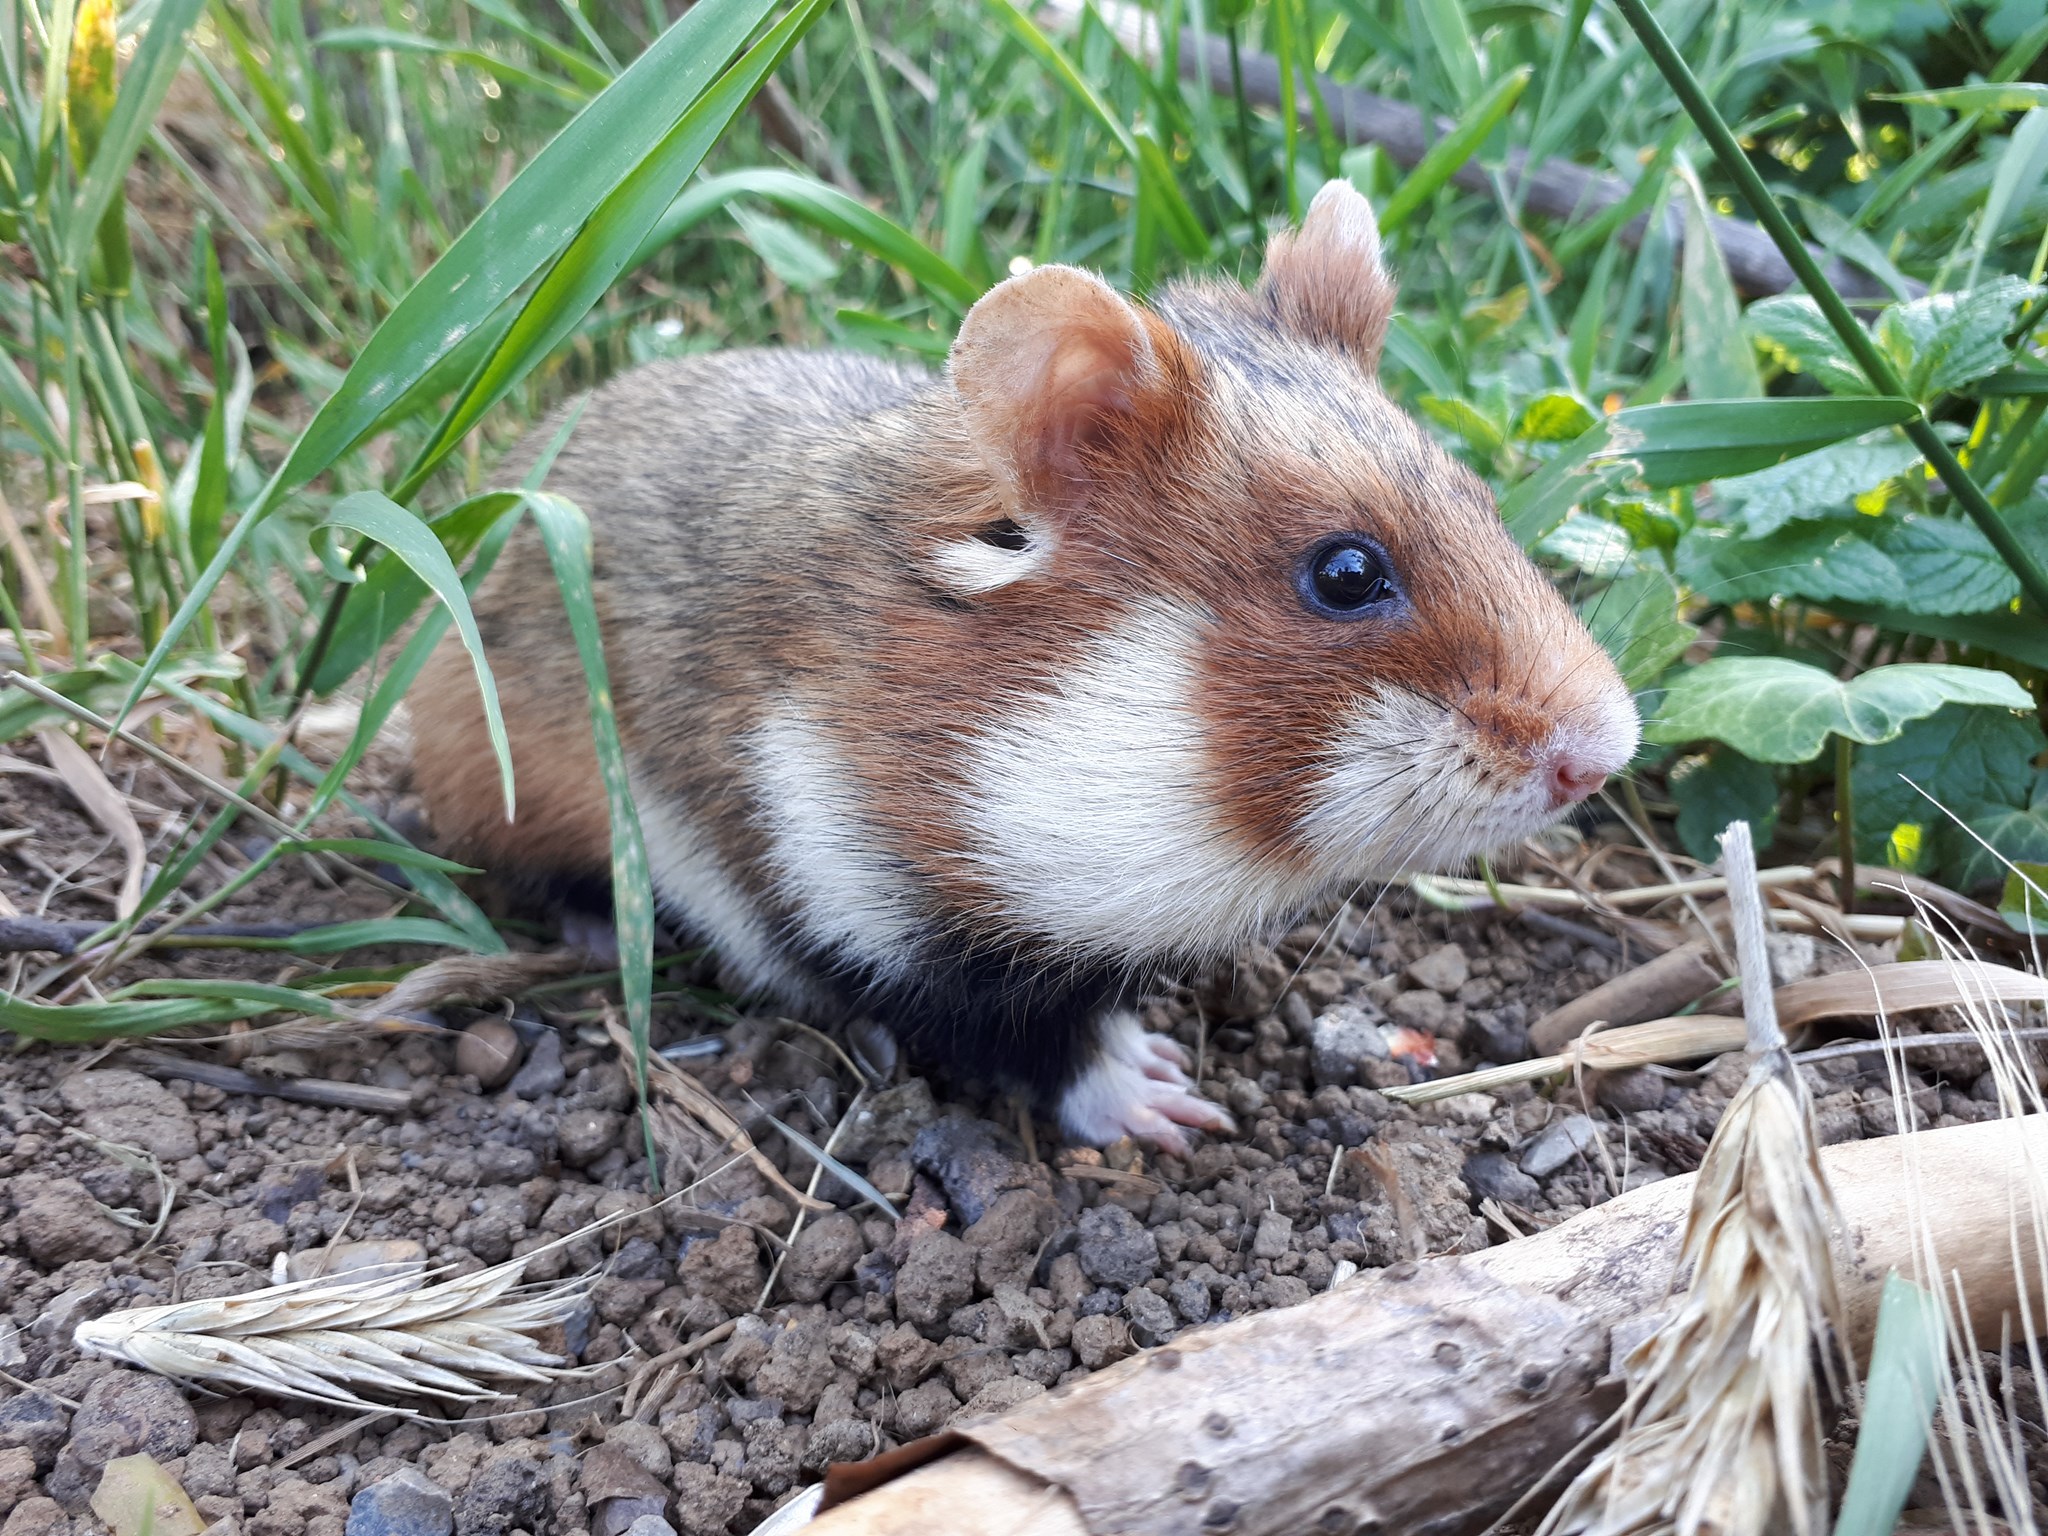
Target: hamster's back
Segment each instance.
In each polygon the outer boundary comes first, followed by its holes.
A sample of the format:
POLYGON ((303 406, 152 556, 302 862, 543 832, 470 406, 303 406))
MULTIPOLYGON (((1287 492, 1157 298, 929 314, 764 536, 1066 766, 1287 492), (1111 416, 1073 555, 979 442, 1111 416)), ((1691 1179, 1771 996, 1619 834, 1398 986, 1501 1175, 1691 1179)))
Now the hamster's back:
MULTIPOLYGON (((830 487, 836 443, 870 416, 908 404, 934 381, 920 370, 852 353, 746 349, 657 362, 626 373, 544 419, 508 458, 497 482, 516 487, 574 417, 543 484, 584 511, 593 534, 595 595, 622 729, 631 745, 642 723, 666 738, 677 721, 697 723, 688 740, 662 740, 663 765, 706 800, 729 794, 731 765, 718 761, 716 715, 770 686, 765 657, 743 632, 751 614, 782 600, 808 540, 840 510, 830 487)), ((513 749, 518 821, 507 824, 472 664, 452 634, 434 651, 412 694, 415 774, 440 845, 462 858, 548 876, 603 878, 610 831, 591 738, 585 682, 544 546, 532 527, 521 528, 472 602, 513 749)))

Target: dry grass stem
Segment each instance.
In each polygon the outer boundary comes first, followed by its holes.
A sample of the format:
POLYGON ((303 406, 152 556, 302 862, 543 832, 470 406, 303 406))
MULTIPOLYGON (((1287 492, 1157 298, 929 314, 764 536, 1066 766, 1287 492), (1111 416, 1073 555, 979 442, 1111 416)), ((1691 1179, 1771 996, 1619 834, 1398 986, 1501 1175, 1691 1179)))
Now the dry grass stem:
POLYGON ((1762 1046, 1747 1082, 1729 1106, 1699 1171, 1682 1249, 1693 1280, 1670 1320, 1630 1356, 1632 1386, 1617 1436, 1567 1490, 1542 1525, 1542 1532, 1591 1535, 1758 1536, 1780 1531, 1816 1536, 1827 1528, 1827 1481, 1822 1448, 1822 1394, 1812 1366, 1817 1339, 1830 1372, 1845 1329, 1829 1241, 1840 1220, 1818 1158, 1807 1096, 1776 1024, 1763 941, 1763 897, 1754 882, 1747 826, 1737 822, 1724 840, 1742 974, 1765 983, 1748 989, 1751 1046, 1762 1046))

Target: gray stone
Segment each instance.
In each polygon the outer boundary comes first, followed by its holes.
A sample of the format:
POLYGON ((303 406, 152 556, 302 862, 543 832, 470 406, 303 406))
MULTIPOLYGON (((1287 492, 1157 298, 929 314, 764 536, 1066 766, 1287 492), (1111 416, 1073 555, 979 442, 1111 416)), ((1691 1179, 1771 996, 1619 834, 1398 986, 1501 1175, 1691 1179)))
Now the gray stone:
POLYGON ((71 1416, 62 1406, 39 1393, 26 1393, 0 1401, 0 1448, 24 1448, 34 1456, 38 1476, 47 1473, 70 1432, 71 1416))
POLYGON ((1470 977, 1469 962, 1462 948, 1452 943, 1445 943, 1406 967, 1407 977, 1418 985, 1448 997, 1456 992, 1470 977))
POLYGON ((885 1146, 907 1144, 937 1118, 937 1107, 928 1082, 917 1077, 874 1095, 852 1116, 834 1149, 841 1159, 860 1164, 885 1146))
POLYGON ((1492 1009, 1469 1014, 1461 1041, 1470 1060, 1509 1064, 1527 1059, 1530 1053, 1525 1007, 1518 1002, 1511 1002, 1492 1009))
POLYGON ((1144 1287, 1137 1287, 1128 1292, 1124 1299, 1123 1312, 1136 1342, 1147 1347, 1163 1343, 1173 1335, 1178 1326, 1172 1305, 1163 1297, 1144 1287))
POLYGON ((552 1029, 547 1029, 535 1038, 527 1059, 510 1081, 510 1089, 518 1098, 529 1101, 559 1093, 567 1080, 562 1061, 561 1037, 552 1029))
POLYGON ((921 1129, 909 1145, 912 1166, 936 1180, 944 1191, 950 1207, 965 1228, 978 1222, 1003 1191, 1028 1183, 1030 1175, 1024 1167, 997 1146, 994 1128, 989 1122, 960 1115, 950 1115, 921 1129))
POLYGON ((546 1465, 530 1444, 499 1447, 482 1463, 462 1491, 455 1513, 456 1536, 493 1536, 516 1529, 535 1531, 549 1530, 554 1512, 554 1496, 546 1465))
POLYGON ((1503 1153, 1490 1151, 1478 1153, 1467 1159, 1463 1166, 1462 1177, 1475 1198, 1496 1200, 1504 1204, 1527 1207, 1540 1196, 1540 1186, 1534 1178, 1520 1169, 1503 1153))
POLYGON ((1182 1319, 1191 1324, 1206 1322, 1212 1310, 1209 1288, 1199 1280, 1189 1277, 1174 1281, 1167 1291, 1168 1299, 1182 1319))
POLYGON ((1575 1114, 1547 1128, 1530 1142, 1521 1154, 1520 1167, 1523 1172, 1536 1179, 1546 1178, 1599 1143, 1598 1126, 1587 1115, 1575 1114))
POLYGON ((1365 1061, 1388 1059, 1388 1045, 1380 1029, 1377 1011, 1354 1000, 1339 1003, 1314 1018, 1308 1031, 1311 1070, 1316 1087, 1347 1086, 1357 1083, 1365 1061))
POLYGON ((145 1150, 167 1165, 197 1154, 196 1130, 188 1106, 157 1081, 132 1071, 115 1069, 72 1074, 58 1088, 66 1107, 79 1115, 84 1130, 105 1140, 145 1150))
POLYGON ((451 1494, 415 1468, 405 1467, 357 1492, 350 1504, 345 1536, 449 1536, 453 1528, 453 1500, 451 1494))
POLYGON ((793 1300, 807 1303, 820 1301, 833 1284, 849 1276, 867 1248, 857 1219, 847 1212, 832 1212, 808 1223, 791 1245, 782 1272, 782 1285, 793 1300))
POLYGON ((131 1250, 141 1235, 115 1221, 75 1179, 60 1178, 47 1181, 23 1204, 16 1218, 20 1239, 30 1258, 44 1270, 53 1270, 76 1259, 110 1260, 131 1250))
POLYGON ((1658 1108, 1665 1102, 1668 1080, 1647 1068, 1635 1068, 1620 1071, 1598 1074, 1594 1096, 1599 1104, 1620 1113, 1639 1112, 1658 1108))
POLYGON ((1442 1034, 1450 1017, 1450 1006, 1441 995, 1430 989, 1415 989, 1396 994, 1387 1005, 1387 1012, 1395 1023, 1435 1035, 1442 1034))
POLYGON ((1156 1273, 1160 1259, 1156 1238, 1128 1211, 1116 1205, 1102 1205, 1082 1213, 1078 1224, 1079 1236, 1075 1251, 1085 1275, 1098 1285, 1125 1289, 1142 1284, 1156 1273))
POLYGON ((581 1168, 594 1162, 618 1143, 623 1120, 619 1114, 605 1109, 585 1107, 571 1109, 562 1114, 557 1124, 557 1138, 560 1160, 567 1166, 581 1168))
POLYGON ((625 1532, 623 1536, 677 1536, 675 1528, 657 1514, 644 1514, 635 1519, 625 1532))
POLYGON ((161 1462, 186 1455, 197 1441, 197 1421, 192 1407, 180 1391, 165 1378, 120 1369, 93 1381, 72 1418, 69 1437, 45 1482, 45 1491, 74 1513, 83 1512, 106 1464, 119 1457, 145 1452, 161 1462))
POLYGON ((1253 1257, 1270 1260, 1277 1259, 1286 1253, 1292 1245, 1293 1227, 1290 1219, 1277 1210, 1269 1209, 1261 1214, 1253 1246, 1253 1257))

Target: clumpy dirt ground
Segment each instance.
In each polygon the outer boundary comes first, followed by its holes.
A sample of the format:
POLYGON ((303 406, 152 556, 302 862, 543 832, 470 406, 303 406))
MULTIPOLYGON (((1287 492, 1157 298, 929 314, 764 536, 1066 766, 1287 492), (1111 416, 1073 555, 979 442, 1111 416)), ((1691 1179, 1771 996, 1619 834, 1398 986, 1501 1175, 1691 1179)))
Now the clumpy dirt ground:
MULTIPOLYGON (((560 989, 508 1012, 517 1055, 482 1082, 460 1032, 509 1010, 443 1009, 447 1034, 345 1035, 242 1055, 243 1066, 400 1090, 410 1109, 379 1116, 153 1078, 124 1066, 121 1052, 20 1041, 0 1067, 0 1533, 61 1536, 105 1530, 87 1504, 109 1459, 146 1450, 183 1484, 213 1536, 423 1536, 451 1531, 715 1536, 748 1530, 831 1462, 861 1458, 1050 1389, 1184 1330, 1306 1300, 1356 1270, 1507 1241, 1695 1165, 1746 1068, 1733 1057, 1691 1075, 1650 1070, 1403 1107, 1380 1090, 1424 1076, 1527 1055, 1527 1024, 1625 963, 1612 940, 1534 929, 1509 916, 1454 918, 1391 901, 1302 932, 1144 1010, 1198 1056, 1204 1089, 1238 1117, 1238 1138, 1202 1142, 1188 1158, 1063 1146, 1054 1127, 900 1065, 848 1115, 860 1082, 831 1043, 773 1015, 710 1019, 673 994, 716 975, 679 969, 662 976, 655 1045, 717 1037, 720 1052, 683 1060, 801 1188, 814 1170, 767 1115, 822 1143, 844 1119, 835 1154, 902 1207, 890 1220, 827 1174, 817 1188, 839 1208, 792 1229, 793 1205, 757 1167, 707 1155, 693 1194, 652 1211, 629 1081, 600 1025, 601 993, 560 989), (399 1240, 462 1272, 534 1251, 608 1213, 646 1213, 534 1260, 533 1280, 598 1270, 587 1307, 552 1341, 585 1372, 449 1421, 351 1415, 260 1396, 205 1397, 75 1350, 75 1325, 118 1308, 232 1293, 269 1283, 274 1260, 340 1242, 399 1240), (728 1325, 662 1393, 623 1394, 644 1363, 728 1325)), ((121 867, 109 840, 56 786, 19 766, 0 775, 0 891, 20 913, 104 919, 121 867)), ((1806 1068, 1827 1141, 1894 1132, 1893 1100, 1874 1056, 1806 1068)), ((220 917, 311 922, 388 911, 389 897, 361 883, 321 884, 293 864, 220 917)), ((1976 1051, 1961 1046, 1914 1057, 1912 1113, 1940 1126, 1992 1116, 1976 1051)), ((216 949, 150 962, 157 972, 281 978, 320 963, 216 949)), ((133 765, 115 773, 153 839, 196 811, 173 785, 133 765)), ((52 960, 7 958, 9 987, 52 960)), ((254 850, 241 847, 201 878, 209 888, 254 850)), ((1821 945, 1793 967, 1847 961, 1821 945)))

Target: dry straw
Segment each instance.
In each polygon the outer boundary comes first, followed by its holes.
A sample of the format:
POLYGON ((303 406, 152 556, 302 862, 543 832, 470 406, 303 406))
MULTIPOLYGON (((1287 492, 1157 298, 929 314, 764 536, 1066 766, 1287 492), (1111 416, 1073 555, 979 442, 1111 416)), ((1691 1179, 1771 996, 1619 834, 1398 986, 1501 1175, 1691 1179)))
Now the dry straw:
POLYGON ((1763 904, 1748 827, 1738 821, 1723 836, 1725 868, 1733 908, 1752 1070, 1726 1113, 1701 1166, 1682 1248, 1693 1281, 1670 1319, 1629 1358, 1631 1392, 1621 1412, 1619 1434, 1569 1487, 1540 1528, 1545 1536, 1766 1535, 1818 1536, 1827 1529, 1827 1480, 1823 1457, 1822 1391, 1814 1369, 1816 1351, 1832 1377, 1844 1328, 1829 1243, 1839 1219, 1817 1156, 1808 1100, 1776 1019, 1765 944, 1763 904))

